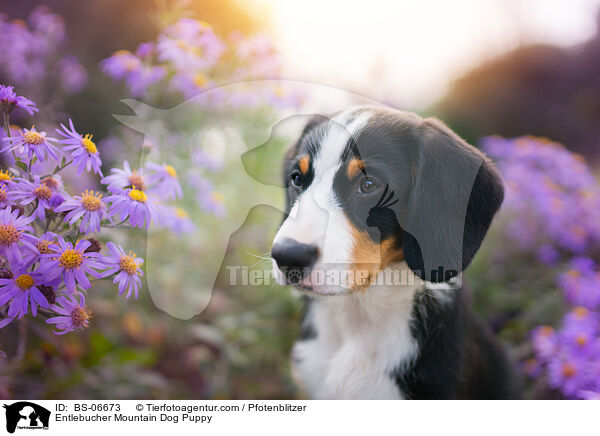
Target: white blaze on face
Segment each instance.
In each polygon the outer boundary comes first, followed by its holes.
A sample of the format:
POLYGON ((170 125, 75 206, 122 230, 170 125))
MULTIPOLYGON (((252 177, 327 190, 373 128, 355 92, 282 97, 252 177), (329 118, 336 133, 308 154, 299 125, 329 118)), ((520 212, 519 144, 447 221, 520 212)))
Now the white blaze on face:
MULTIPOLYGON (((301 284, 312 287, 316 293, 340 293, 348 291, 345 286, 325 285, 322 277, 315 277, 316 274, 323 274, 330 270, 348 270, 354 243, 348 221, 341 208, 336 202, 333 186, 334 177, 340 167, 341 156, 350 138, 365 126, 371 114, 364 111, 349 122, 353 111, 345 111, 329 121, 326 132, 317 154, 312 160, 314 171, 313 181, 306 190, 299 195, 292 207, 288 216, 274 238, 273 245, 283 238, 289 238, 304 244, 319 246, 319 258, 313 268, 313 272, 301 284)), ((274 260, 273 266, 279 283, 284 284, 284 280, 274 260)))

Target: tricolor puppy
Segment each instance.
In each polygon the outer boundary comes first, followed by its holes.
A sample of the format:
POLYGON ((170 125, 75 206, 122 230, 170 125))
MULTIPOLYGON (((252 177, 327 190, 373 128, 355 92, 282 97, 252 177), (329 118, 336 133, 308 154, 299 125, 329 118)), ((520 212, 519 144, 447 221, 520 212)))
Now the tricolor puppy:
POLYGON ((287 196, 287 215, 273 241, 272 253, 274 269, 280 284, 292 284, 307 295, 301 334, 292 351, 293 375, 302 389, 313 399, 387 399, 510 398, 518 396, 508 361, 483 322, 472 311, 466 291, 460 287, 461 272, 471 262, 503 200, 503 186, 496 168, 481 152, 467 144, 441 122, 385 108, 361 107, 327 117, 317 116, 310 121, 286 157, 284 173, 287 196))

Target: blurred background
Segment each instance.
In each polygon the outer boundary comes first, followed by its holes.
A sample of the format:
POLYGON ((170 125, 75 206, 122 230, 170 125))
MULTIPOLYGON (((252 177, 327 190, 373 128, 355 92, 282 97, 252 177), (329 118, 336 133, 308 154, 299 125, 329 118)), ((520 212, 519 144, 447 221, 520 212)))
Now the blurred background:
MULTIPOLYGON (((132 97, 156 108, 168 109, 207 91, 246 80, 266 79, 310 82, 348 91, 350 103, 369 98, 400 109, 440 118, 469 142, 484 149, 497 163, 507 182, 507 201, 467 276, 478 310, 502 339, 523 376, 525 398, 596 398, 600 389, 600 319, 596 312, 600 304, 600 186, 600 0, 543 1, 539 0, 475 0, 386 2, 231 0, 132 0, 44 1, 0 2, 0 81, 36 102, 41 110, 34 123, 51 128, 70 117, 82 131, 93 133, 105 162, 105 173, 125 160, 140 163, 139 155, 175 159, 178 172, 189 161, 206 169, 199 179, 188 179, 183 201, 198 229, 186 241, 186 251, 212 265, 226 255, 213 287, 204 283, 193 301, 201 308, 182 320, 169 315, 169 305, 189 302, 183 294, 206 276, 202 265, 195 275, 168 260, 181 246, 165 246, 170 240, 160 233, 152 233, 147 246, 144 234, 126 235, 156 270, 156 283, 135 302, 116 297, 109 286, 94 288, 88 301, 94 316, 88 330, 58 338, 41 322, 0 329, 0 398, 299 398, 289 374, 289 352, 299 329, 300 299, 290 290, 275 286, 231 286, 225 265, 255 265, 263 261, 281 216, 282 194, 270 191, 240 191, 249 174, 229 169, 228 160, 265 142, 264 129, 294 113, 310 113, 324 97, 273 84, 262 90, 237 88, 227 95, 215 92, 192 111, 196 121, 174 116, 162 130, 142 133, 117 121, 111 114, 141 114, 119 100, 132 97), (169 144, 181 144, 181 131, 202 123, 201 151, 193 156, 169 154, 169 144), (218 125, 210 113, 226 102, 236 127, 218 125), (222 249, 208 243, 223 222, 234 232, 222 249), (192 55, 204 61, 190 67, 186 63, 192 55), (250 207, 267 199, 270 206, 250 207)), ((278 177, 280 160, 296 133, 292 128, 271 135, 266 159, 250 157, 247 169, 251 176, 268 174, 278 177)), ((33 119, 24 116, 13 123, 29 128, 33 119)))

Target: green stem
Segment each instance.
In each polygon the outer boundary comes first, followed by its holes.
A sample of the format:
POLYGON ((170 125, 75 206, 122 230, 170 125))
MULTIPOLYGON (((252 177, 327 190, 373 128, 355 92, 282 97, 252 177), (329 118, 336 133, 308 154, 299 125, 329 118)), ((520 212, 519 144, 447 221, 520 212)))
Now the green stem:
MULTIPOLYGON (((10 129, 9 119, 9 115, 5 112, 3 112, 3 125, 7 138, 11 138, 10 129)), ((12 154, 15 164, 16 168, 19 172, 19 176, 21 173, 21 169, 16 165, 17 159, 16 154, 14 150, 12 150, 12 154)), ((9 140, 9 145, 12 145, 12 140, 9 140)))
POLYGON ((73 159, 71 159, 71 160, 56 168, 55 169, 52 174, 53 175, 57 174, 60 171, 69 165, 73 162, 73 159))
POLYGON ((115 224, 106 224, 102 225, 102 227, 111 228, 116 228, 121 226, 122 225, 126 224, 126 220, 125 220, 115 224))
POLYGON ((52 219, 46 219, 46 223, 45 228, 44 227, 43 233, 46 233, 48 230, 50 225, 54 220, 55 217, 50 218, 52 219))
POLYGON ((55 169, 50 173, 40 177, 43 179, 49 177, 50 177, 56 174, 66 167, 70 165, 73 161, 73 159, 71 159, 71 160, 61 165, 57 165, 55 169))
POLYGON ((78 226, 77 231, 77 232, 73 241, 73 246, 75 246, 77 242, 80 235, 80 231, 78 226))

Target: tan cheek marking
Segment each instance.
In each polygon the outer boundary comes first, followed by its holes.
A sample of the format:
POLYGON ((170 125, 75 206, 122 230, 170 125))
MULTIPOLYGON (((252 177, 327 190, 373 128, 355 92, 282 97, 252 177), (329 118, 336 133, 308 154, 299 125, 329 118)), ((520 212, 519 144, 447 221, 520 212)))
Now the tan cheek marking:
POLYGON ((383 241, 379 244, 372 241, 366 232, 358 229, 349 223, 354 244, 351 256, 351 263, 350 267, 352 271, 353 283, 350 284, 351 288, 356 291, 365 292, 370 283, 378 273, 391 263, 400 261, 404 259, 402 249, 395 246, 395 238, 391 237, 383 241))
POLYGON ((355 158, 352 158, 348 164, 347 169, 347 175, 349 179, 353 179, 359 172, 360 171, 364 170, 365 166, 363 161, 359 159, 355 158))
POLYGON ((298 163, 301 172, 304 176, 308 172, 309 166, 309 157, 307 156, 305 156, 301 158, 298 163))

